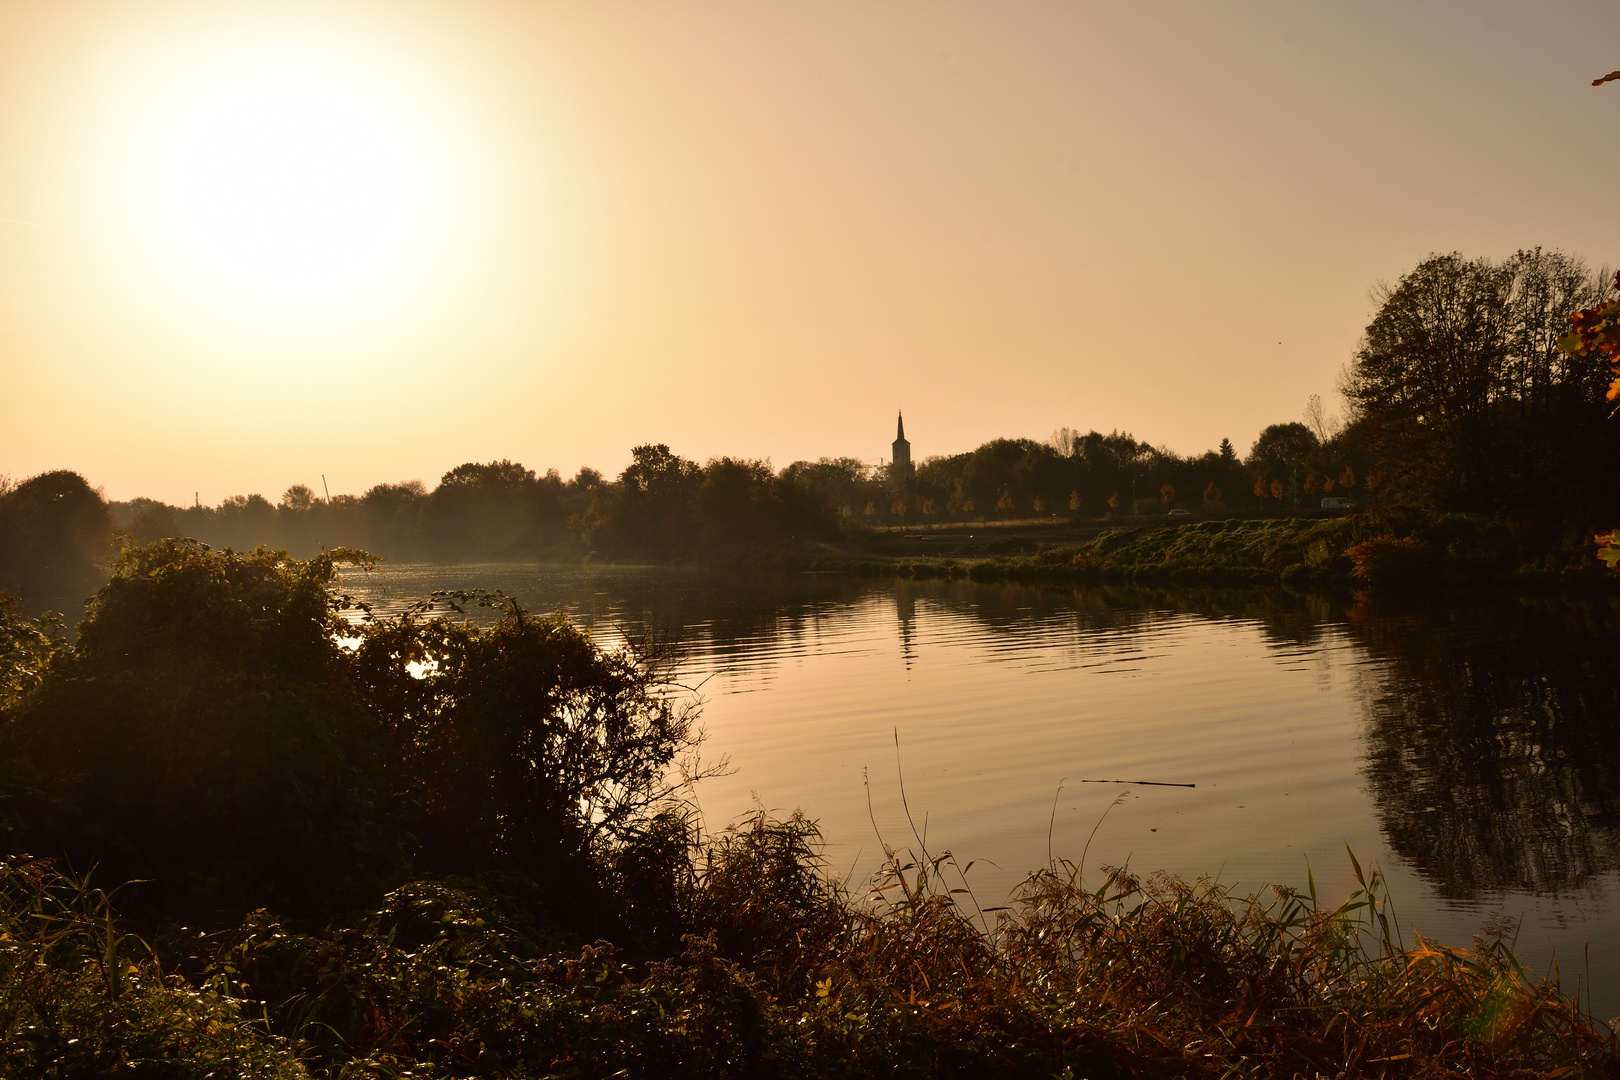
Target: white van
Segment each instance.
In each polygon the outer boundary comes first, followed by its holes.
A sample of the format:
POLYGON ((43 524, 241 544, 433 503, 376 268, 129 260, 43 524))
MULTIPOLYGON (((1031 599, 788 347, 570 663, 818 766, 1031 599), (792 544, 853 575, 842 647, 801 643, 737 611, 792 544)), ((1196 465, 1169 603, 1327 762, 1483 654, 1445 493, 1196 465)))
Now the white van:
POLYGON ((1348 498, 1342 497, 1324 497, 1319 504, 1322 509, 1339 510, 1348 510, 1354 508, 1355 504, 1348 498))

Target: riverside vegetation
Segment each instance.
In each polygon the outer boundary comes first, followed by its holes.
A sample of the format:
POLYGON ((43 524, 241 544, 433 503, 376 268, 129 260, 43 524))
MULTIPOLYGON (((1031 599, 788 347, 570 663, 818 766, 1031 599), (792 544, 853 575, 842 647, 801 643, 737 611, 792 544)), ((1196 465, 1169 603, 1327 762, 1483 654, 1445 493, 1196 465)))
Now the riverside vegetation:
POLYGON ((1351 514, 1325 512, 1260 518, 1220 516, 1168 528, 1156 519, 1132 519, 1098 530, 1095 538, 1083 543, 1042 543, 1039 530, 1025 530, 1017 543, 1032 550, 1014 555, 941 557, 823 555, 808 562, 814 569, 889 576, 1030 582, 1194 582, 1328 588, 1348 587, 1407 588, 1447 585, 1542 585, 1554 582, 1577 583, 1584 589, 1613 587, 1612 578, 1593 556, 1590 532, 1575 533, 1546 521, 1429 512, 1414 506, 1377 506, 1351 514))
POLYGON ((1402 935, 1377 874, 1354 864, 1357 886, 1348 898, 1319 898, 1313 883, 1240 898, 1218 886, 1052 859, 1002 904, 971 893, 971 867, 913 837, 868 887, 829 874, 811 820, 760 815, 714 835, 700 832, 683 796, 701 774, 694 714, 653 655, 602 651, 561 619, 533 616, 498 595, 439 596, 396 618, 376 619, 342 595, 340 565, 366 556, 339 550, 302 562, 277 552, 238 554, 163 540, 127 550, 70 644, 58 623, 5 611, 0 629, 0 1071, 9 1076, 266 1077, 931 1076, 1599 1076, 1620 1074, 1615 1037, 1559 988, 1519 967, 1504 923, 1461 950, 1402 935), (494 604, 501 617, 484 630, 452 617, 470 602, 494 604))

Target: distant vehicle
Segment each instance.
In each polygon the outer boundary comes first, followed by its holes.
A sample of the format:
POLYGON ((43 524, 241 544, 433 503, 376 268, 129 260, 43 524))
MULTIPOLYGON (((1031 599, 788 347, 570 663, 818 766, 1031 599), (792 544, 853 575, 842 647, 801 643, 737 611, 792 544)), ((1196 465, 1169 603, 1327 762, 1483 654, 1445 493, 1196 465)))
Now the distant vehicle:
POLYGON ((1341 497, 1325 497, 1321 501, 1320 506, 1322 509, 1339 510, 1348 510, 1354 508, 1355 504, 1349 498, 1341 497))
POLYGON ((1168 511, 1168 516, 1174 516, 1178 517, 1183 516, 1191 516, 1191 512, 1183 508, 1175 508, 1168 511))

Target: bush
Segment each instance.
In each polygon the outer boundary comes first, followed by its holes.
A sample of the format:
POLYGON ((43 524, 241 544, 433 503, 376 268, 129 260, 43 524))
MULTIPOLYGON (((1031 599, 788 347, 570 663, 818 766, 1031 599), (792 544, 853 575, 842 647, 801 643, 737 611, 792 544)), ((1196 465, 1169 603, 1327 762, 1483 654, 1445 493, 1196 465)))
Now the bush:
POLYGON ((1416 537, 1376 537, 1347 548, 1344 553, 1352 566, 1352 574, 1357 578, 1372 585, 1410 584, 1421 580, 1430 570, 1428 547, 1416 537))
POLYGON ((436 872, 475 873, 499 869, 542 877, 565 874, 578 887, 585 870, 616 847, 645 835, 660 808, 689 777, 670 774, 679 754, 695 746, 694 713, 665 682, 658 665, 629 651, 608 653, 560 616, 533 617, 505 598, 463 594, 442 599, 476 600, 505 608, 497 623, 486 629, 430 615, 432 601, 396 619, 371 621, 354 629, 359 641, 347 668, 355 693, 368 703, 386 738, 392 791, 403 800, 402 821, 414 836, 416 865, 436 872))
POLYGON ((398 860, 397 832, 388 822, 377 725, 346 684, 344 656, 334 637, 341 626, 327 590, 340 552, 301 564, 273 552, 239 556, 172 540, 128 550, 91 606, 75 647, 59 656, 34 690, 0 718, 0 756, 8 763, 14 784, 25 783, 52 812, 38 814, 8 839, 13 849, 68 857, 75 866, 97 865, 115 879, 148 878, 170 904, 189 897, 192 907, 236 913, 263 902, 302 911, 356 895, 398 860))
POLYGON ((1 640, 15 656, 0 717, 1 804, 14 827, 4 841, 12 851, 69 858, 113 877, 147 879, 150 903, 197 918, 234 919, 257 905, 308 915, 337 911, 417 872, 506 871, 553 883, 548 895, 581 911, 595 911, 592 887, 615 847, 647 841, 649 823, 672 791, 665 774, 693 738, 691 713, 676 702, 651 666, 629 653, 605 653, 560 618, 533 618, 512 603, 489 630, 447 621, 452 607, 427 605, 396 620, 345 621, 346 601, 331 591, 339 561, 365 561, 363 553, 340 550, 303 563, 264 549, 244 555, 171 540, 129 550, 94 601, 75 647, 53 646, 45 632, 10 616, 1 640))

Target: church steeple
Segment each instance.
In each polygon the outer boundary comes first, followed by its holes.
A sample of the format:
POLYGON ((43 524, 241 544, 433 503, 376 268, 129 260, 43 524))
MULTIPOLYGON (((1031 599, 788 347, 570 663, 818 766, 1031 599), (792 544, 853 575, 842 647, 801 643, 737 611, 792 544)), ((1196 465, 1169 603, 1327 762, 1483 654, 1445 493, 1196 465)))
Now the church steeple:
POLYGON ((892 462, 891 471, 896 474, 909 471, 911 466, 910 443, 905 439, 903 424, 903 412, 898 416, 897 429, 897 437, 892 446, 892 462))

